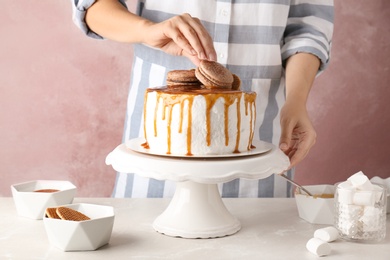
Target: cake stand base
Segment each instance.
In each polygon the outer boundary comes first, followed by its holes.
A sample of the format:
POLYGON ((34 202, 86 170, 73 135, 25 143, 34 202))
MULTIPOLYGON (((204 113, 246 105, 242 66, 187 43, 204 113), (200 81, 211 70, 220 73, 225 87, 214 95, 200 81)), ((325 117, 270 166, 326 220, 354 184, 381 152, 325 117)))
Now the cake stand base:
POLYGON ((186 238, 212 238, 221 237, 233 234, 240 230, 241 226, 239 221, 227 210, 221 198, 217 184, 203 184, 190 181, 176 182, 176 190, 170 204, 162 214, 156 218, 153 224, 154 229, 158 232, 170 236, 186 238))
MULTIPOLYGON (((172 156, 158 156, 130 149, 126 144, 122 144, 115 148, 106 158, 106 164, 111 165, 116 171, 124 173, 135 173, 143 177, 152 178, 159 180, 168 180, 176 182, 177 186, 172 200, 164 212, 154 220, 153 224, 154 230, 169 236, 188 238, 213 238, 231 235, 239 231, 241 227, 240 223, 225 207, 218 189, 218 183, 224 183, 237 178, 254 179, 261 179, 266 178, 275 173, 284 172, 290 164, 289 159, 280 149, 272 144, 257 140, 255 149, 266 148, 262 153, 245 156, 213 158, 184 158, 172 156)), ((146 140, 132 139, 141 144, 146 140)))

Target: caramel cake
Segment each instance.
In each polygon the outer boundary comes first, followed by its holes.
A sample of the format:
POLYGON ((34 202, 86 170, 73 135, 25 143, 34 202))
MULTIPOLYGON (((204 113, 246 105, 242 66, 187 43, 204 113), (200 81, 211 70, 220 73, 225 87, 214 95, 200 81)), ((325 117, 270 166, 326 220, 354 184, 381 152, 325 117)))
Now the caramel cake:
MULTIPOLYGON (((168 75, 169 82, 167 86, 155 88, 148 88, 145 94, 144 107, 144 136, 146 140, 142 147, 149 149, 151 153, 160 154, 187 155, 219 155, 237 153, 251 150, 256 117, 256 92, 243 92, 231 82, 229 88, 224 85, 223 88, 201 84, 203 83, 194 84, 193 75, 195 70, 181 71, 189 76, 188 84, 180 77, 180 84, 174 84, 173 75, 181 74, 180 71, 174 71, 168 75)), ((231 78, 237 78, 236 74, 231 78)), ((217 63, 216 66, 223 66, 217 63)))

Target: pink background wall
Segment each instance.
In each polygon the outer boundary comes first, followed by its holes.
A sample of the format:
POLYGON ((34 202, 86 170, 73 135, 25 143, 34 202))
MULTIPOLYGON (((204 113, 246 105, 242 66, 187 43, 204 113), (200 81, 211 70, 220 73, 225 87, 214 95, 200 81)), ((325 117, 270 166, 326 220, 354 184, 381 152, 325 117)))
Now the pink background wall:
MULTIPOLYGON (((104 163, 106 155, 121 142, 132 55, 131 45, 88 39, 71 22, 71 7, 69 1, 58 1, 46 0, 36 1, 6 0, 1 3, 0 36, 0 196, 10 196, 10 184, 39 179, 64 179, 72 181, 78 188, 77 196, 110 197, 115 177, 115 171, 104 163)), ((296 180, 304 184, 334 183, 343 180, 361 169, 369 176, 390 177, 390 104, 387 100, 390 96, 390 73, 389 69, 390 51, 390 2, 386 0, 367 1, 344 0, 336 2, 336 21, 331 65, 327 71, 318 78, 312 91, 308 107, 318 134, 317 144, 305 160, 297 168, 296 180)), ((133 1, 128 1, 129 5, 133 6, 133 1)))

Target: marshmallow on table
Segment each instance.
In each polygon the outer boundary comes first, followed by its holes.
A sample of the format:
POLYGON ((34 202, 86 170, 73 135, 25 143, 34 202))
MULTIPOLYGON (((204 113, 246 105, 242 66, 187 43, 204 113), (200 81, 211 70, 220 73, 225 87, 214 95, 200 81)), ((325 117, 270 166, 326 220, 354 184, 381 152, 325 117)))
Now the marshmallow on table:
POLYGON ((339 232, 338 231, 335 227, 331 226, 319 229, 317 229, 314 233, 314 238, 317 238, 322 240, 326 242, 332 242, 336 240, 339 236, 339 232))
POLYGON ((307 242, 306 246, 307 250, 314 254, 318 256, 324 256, 330 254, 331 250, 331 249, 330 245, 326 242, 320 239, 316 238, 312 238, 307 242))

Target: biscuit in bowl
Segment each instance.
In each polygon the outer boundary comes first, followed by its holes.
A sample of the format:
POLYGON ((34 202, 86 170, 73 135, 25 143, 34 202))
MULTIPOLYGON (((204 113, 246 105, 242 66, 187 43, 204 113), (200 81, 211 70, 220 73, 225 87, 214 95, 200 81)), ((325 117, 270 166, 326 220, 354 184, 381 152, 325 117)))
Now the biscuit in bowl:
POLYGON ((81 214, 88 217, 88 220, 83 217, 83 221, 75 221, 76 217, 74 216, 67 216, 67 220, 52 218, 45 216, 43 219, 44 225, 50 244, 64 251, 89 251, 98 249, 109 242, 114 224, 114 211, 113 207, 93 204, 81 203, 76 204, 62 205, 56 209, 61 209, 57 214, 62 212, 60 211, 75 214, 76 211, 77 219, 80 219, 81 214))

